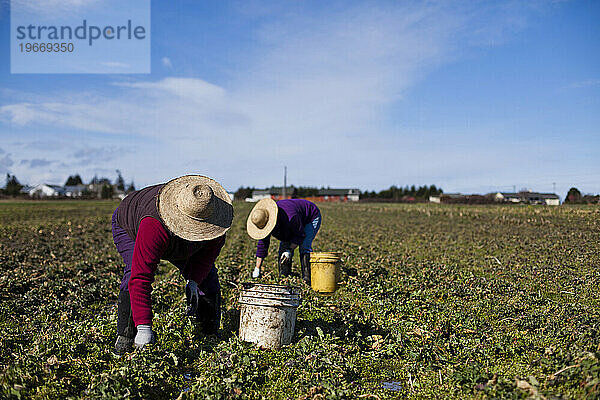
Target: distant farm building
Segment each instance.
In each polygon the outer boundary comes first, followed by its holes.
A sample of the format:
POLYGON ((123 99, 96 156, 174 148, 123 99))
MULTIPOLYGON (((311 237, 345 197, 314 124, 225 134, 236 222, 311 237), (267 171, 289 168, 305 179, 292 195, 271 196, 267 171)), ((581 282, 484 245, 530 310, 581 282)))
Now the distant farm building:
POLYGON ((40 198, 55 197, 59 197, 64 195, 64 188, 60 186, 56 185, 46 184, 40 184, 30 189, 28 193, 30 197, 40 198))
MULTIPOLYGON (((320 189, 315 196, 302 197, 310 201, 319 202, 345 202, 350 201, 352 202, 359 201, 360 195, 360 189, 320 189)), ((261 190, 254 190, 252 193, 252 197, 245 199, 249 202, 256 202, 265 198, 271 198, 276 200, 296 198, 297 189, 291 185, 290 187, 285 188, 285 196, 283 187, 273 187, 269 189, 261 190)))
POLYGON ((43 199, 46 198, 61 198, 84 199, 98 198, 98 199, 106 197, 103 193, 103 189, 107 189, 108 197, 122 200, 126 195, 123 191, 118 189, 116 185, 110 184, 96 184, 65 186, 46 184, 40 184, 32 187, 26 186, 21 189, 21 193, 29 196, 33 198, 43 199))
POLYGON ((284 187, 272 187, 268 189, 262 190, 252 190, 252 197, 245 199, 246 201, 251 202, 257 202, 262 199, 267 198, 271 198, 275 200, 288 199, 293 198, 295 190, 293 186, 285 188, 285 197, 284 194, 284 187))
POLYGON ((501 202, 520 203, 522 200, 520 196, 516 193, 497 192, 499 193, 494 194, 494 199, 499 202, 501 202))
POLYGON ((560 200, 559 196, 553 193, 542 193, 527 191, 516 193, 504 193, 500 192, 493 194, 495 200, 498 202, 523 203, 524 204, 540 204, 552 206, 556 206, 560 205, 560 200))
POLYGON ((343 201, 341 202, 350 201, 355 202, 359 201, 360 197, 360 190, 355 188, 353 189, 320 189, 317 196, 316 201, 343 201))
POLYGON ((34 188, 33 186, 25 185, 20 190, 20 194, 29 195, 29 192, 34 188))
POLYGON ((86 185, 76 185, 74 186, 65 186, 64 189, 64 194, 66 197, 70 197, 75 198, 81 197, 86 193, 87 189, 86 185))
POLYGON ((95 197, 100 198, 101 196, 102 189, 105 184, 106 183, 91 183, 85 186, 87 186, 87 192, 93 197, 95 197))
POLYGON ((126 196, 126 193, 122 190, 118 189, 117 185, 104 182, 99 183, 91 183, 86 185, 85 192, 88 196, 98 198, 102 198, 103 189, 108 188, 109 191, 112 191, 112 198, 123 200, 126 196))
POLYGON ((587 204, 600 204, 600 195, 595 195, 587 194, 589 195, 584 195, 582 198, 582 203, 587 204))
POLYGON ((429 202, 435 203, 456 202, 463 200, 467 197, 466 196, 462 194, 458 193, 444 193, 436 195, 430 196, 429 197, 429 202))
POLYGON ((526 204, 540 204, 554 206, 560 205, 560 199, 556 194, 550 193, 543 193, 525 191, 517 193, 498 192, 485 195, 472 194, 468 195, 457 193, 445 193, 429 197, 429 202, 433 203, 460 204, 486 204, 495 203, 526 204))

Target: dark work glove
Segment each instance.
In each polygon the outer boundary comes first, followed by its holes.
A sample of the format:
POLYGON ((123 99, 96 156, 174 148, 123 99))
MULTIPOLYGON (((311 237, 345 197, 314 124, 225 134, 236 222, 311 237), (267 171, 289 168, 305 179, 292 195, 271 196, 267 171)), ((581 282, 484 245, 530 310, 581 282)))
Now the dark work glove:
POLYGON ((195 316, 198 310, 198 305, 200 300, 200 296, 206 296, 199 288, 196 282, 192 280, 188 280, 186 287, 186 298, 187 302, 186 313, 189 316, 195 316))
POLYGON ((119 291, 118 304, 117 338, 113 352, 117 355, 122 355, 133 350, 134 341, 137 331, 132 318, 129 292, 124 290, 119 291))

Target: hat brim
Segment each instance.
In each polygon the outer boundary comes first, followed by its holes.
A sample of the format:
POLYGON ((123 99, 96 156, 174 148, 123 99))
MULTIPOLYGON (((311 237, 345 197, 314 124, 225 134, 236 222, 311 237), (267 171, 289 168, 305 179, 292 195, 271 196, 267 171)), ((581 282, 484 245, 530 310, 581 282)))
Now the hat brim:
POLYGON ((216 181, 205 176, 197 175, 187 175, 169 181, 162 187, 157 198, 157 207, 160 216, 168 229, 175 235, 189 241, 200 241, 211 240, 221 236, 231 227, 234 213, 231 198, 225 189, 216 181), (197 185, 208 185, 212 190, 214 195, 213 202, 213 212, 210 217, 202 221, 196 220, 179 211, 177 201, 183 190, 189 190, 197 185))
POLYGON ((249 236, 253 239, 258 240, 266 238, 273 230, 275 226, 277 221, 278 211, 278 207, 276 203, 272 198, 266 198, 262 199, 254 206, 247 219, 247 232, 249 236), (261 208, 266 210, 268 214, 268 219, 266 225, 262 229, 258 227, 251 222, 251 218, 252 212, 259 208, 261 208))

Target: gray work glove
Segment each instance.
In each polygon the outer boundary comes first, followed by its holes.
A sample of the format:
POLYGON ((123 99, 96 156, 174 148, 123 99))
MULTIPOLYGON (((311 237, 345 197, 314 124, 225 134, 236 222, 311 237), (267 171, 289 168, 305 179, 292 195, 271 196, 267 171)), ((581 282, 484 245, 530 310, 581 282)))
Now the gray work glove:
POLYGON ((141 348, 148 344, 154 344, 156 341, 156 337, 152 329, 152 325, 137 325, 137 333, 134 340, 134 344, 136 348, 141 348))
POLYGON ((198 309, 198 305, 200 296, 205 296, 204 292, 200 290, 197 284, 194 280, 188 280, 186 286, 186 293, 187 305, 186 314, 189 316, 195 316, 198 309))
POLYGON ((281 254, 280 261, 281 264, 284 264, 290 260, 291 260, 292 256, 292 254, 290 250, 286 250, 281 254))

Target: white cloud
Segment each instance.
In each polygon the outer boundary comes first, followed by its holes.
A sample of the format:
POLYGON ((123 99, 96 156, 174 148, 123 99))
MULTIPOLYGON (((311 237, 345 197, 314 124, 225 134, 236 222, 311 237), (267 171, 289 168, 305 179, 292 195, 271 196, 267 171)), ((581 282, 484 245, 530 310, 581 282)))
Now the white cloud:
POLYGON ((170 59, 171 58, 165 57, 164 56, 161 60, 161 61, 163 65, 164 66, 168 68, 172 68, 172 63, 170 59))
POLYGON ((125 63, 119 62, 102 62, 102 65, 112 68, 124 69, 129 68, 130 68, 130 65, 125 63))

